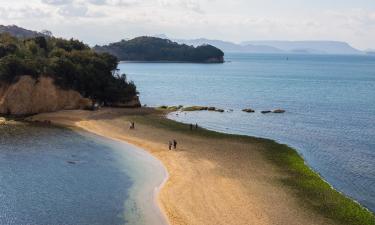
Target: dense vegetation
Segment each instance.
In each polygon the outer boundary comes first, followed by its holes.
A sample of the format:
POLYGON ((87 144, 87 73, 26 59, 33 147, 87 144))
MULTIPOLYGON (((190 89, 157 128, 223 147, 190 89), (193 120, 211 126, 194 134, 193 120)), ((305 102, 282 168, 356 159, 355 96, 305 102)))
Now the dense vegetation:
POLYGON ((102 103, 109 104, 117 102, 125 102, 130 100, 137 94, 135 85, 131 82, 128 82, 125 75, 119 75, 117 69, 118 61, 116 57, 106 53, 97 53, 81 42, 73 39, 69 40, 51 37, 42 36, 24 39, 19 39, 8 34, 0 34, 0 81, 8 83, 16 82, 19 76, 26 75, 30 75, 36 78, 43 75, 53 77, 57 85, 65 89, 72 89, 80 92, 83 96, 102 103))
POLYGON ((166 39, 151 37, 139 37, 128 41, 124 40, 104 46, 95 46, 95 50, 98 52, 106 52, 117 56, 120 60, 127 61, 171 61, 192 62, 209 63, 207 62, 222 63, 223 61, 224 53, 219 49, 210 45, 204 45, 196 47, 176 43, 166 39))

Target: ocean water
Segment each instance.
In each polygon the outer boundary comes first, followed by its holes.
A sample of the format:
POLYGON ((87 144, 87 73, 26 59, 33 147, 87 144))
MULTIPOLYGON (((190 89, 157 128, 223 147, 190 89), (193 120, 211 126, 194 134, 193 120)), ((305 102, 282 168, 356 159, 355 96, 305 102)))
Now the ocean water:
POLYGON ((0 225, 43 225, 50 224, 73 225, 82 225, 109 224, 113 225, 134 224, 140 225, 151 224, 166 224, 154 202, 154 195, 155 187, 159 186, 165 177, 165 171, 160 162, 139 149, 121 142, 107 139, 83 132, 74 132, 66 129, 20 124, 14 125, 0 126, 0 225))
POLYGON ((337 189, 360 202, 371 210, 375 212, 375 57, 367 56, 286 55, 226 54, 227 63, 221 64, 157 63, 120 63, 120 70, 127 74, 129 79, 135 82, 139 90, 142 103, 150 106, 169 105, 194 105, 215 106, 226 110, 226 113, 204 112, 172 113, 169 118, 188 123, 197 123, 206 128, 229 133, 242 134, 273 139, 296 148, 309 165, 337 189), (260 114, 261 110, 272 110, 278 108, 286 109, 286 114, 260 114), (257 111, 252 114, 241 112, 245 108, 252 108, 257 111))

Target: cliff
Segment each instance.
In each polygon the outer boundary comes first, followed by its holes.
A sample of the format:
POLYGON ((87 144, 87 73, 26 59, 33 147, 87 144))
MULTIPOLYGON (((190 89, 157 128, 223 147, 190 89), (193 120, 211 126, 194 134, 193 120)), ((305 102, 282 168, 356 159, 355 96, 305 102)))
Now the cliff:
POLYGON ((92 101, 86 98, 83 98, 78 92, 71 90, 64 90, 56 86, 52 78, 42 76, 36 80, 30 76, 21 76, 17 82, 12 84, 0 84, 0 114, 11 115, 24 115, 35 114, 45 112, 51 112, 60 110, 79 109, 87 108, 92 106, 92 101))

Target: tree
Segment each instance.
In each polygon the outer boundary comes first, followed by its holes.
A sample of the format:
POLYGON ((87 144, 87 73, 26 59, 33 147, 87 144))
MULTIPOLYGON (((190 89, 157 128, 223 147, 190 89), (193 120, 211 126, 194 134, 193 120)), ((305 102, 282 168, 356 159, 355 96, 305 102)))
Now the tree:
POLYGON ((37 37, 24 40, 18 39, 4 35, 0 35, 0 82, 11 83, 17 81, 18 77, 24 75, 30 75, 36 78, 43 76, 49 76, 54 78, 56 85, 64 89, 72 89, 77 91, 86 97, 98 102, 102 102, 109 105, 114 103, 131 100, 137 93, 135 85, 131 82, 128 82, 125 75, 118 75, 117 71, 118 61, 116 57, 107 53, 96 53, 85 44, 77 40, 67 40, 59 38, 53 38, 37 37))

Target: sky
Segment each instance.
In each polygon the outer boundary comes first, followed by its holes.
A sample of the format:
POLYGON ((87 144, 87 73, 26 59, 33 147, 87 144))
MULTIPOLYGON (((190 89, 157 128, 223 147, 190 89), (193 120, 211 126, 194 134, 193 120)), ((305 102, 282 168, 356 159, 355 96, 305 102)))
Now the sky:
POLYGON ((180 38, 189 39, 202 37, 237 42, 256 40, 327 40, 344 41, 359 49, 375 49, 375 0, 233 0, 0 0, 0 24, 7 25, 14 24, 29 29, 40 31, 45 29, 51 31, 55 36, 79 39, 91 45, 108 43, 143 35, 155 35, 164 34, 171 38, 180 38))

